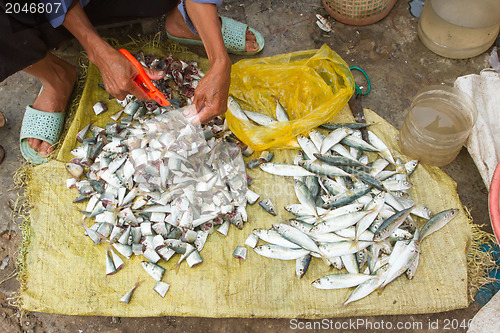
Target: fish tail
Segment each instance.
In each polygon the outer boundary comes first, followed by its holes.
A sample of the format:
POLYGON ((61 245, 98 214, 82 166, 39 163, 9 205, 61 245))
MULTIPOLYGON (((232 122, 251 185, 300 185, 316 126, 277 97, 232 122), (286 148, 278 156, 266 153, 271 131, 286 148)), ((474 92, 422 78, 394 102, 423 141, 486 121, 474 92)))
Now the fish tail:
POLYGON ((133 288, 134 289, 135 289, 141 284, 143 284, 141 283, 145 280, 141 279, 143 280, 138 279, 133 288))
POLYGON ((177 273, 178 273, 180 266, 181 262, 178 262, 170 269, 173 270, 177 273))
POLYGON ((357 244, 359 237, 359 231, 357 227, 355 229, 355 233, 354 244, 357 244))
POLYGON ((321 258, 326 265, 329 266, 330 266, 329 260, 328 262, 326 255, 325 257, 325 255, 320 253, 321 258))
MULTIPOLYGON (((358 242, 356 238, 351 245, 350 248, 351 249, 355 247, 358 248, 358 242)), ((356 252, 358 252, 357 250, 356 252)))

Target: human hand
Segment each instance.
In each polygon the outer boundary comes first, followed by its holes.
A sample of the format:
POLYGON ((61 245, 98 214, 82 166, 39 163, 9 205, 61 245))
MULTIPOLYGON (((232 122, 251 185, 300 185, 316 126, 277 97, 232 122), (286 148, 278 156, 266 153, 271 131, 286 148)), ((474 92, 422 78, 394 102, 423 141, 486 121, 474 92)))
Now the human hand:
MULTIPOLYGON (((74 1, 65 16, 63 26, 78 39, 86 51, 90 62, 94 63, 100 69, 106 91, 118 99, 123 100, 128 93, 132 94, 141 100, 148 101, 153 100, 134 82, 134 78, 138 75, 137 69, 120 52, 116 50, 100 37, 86 15, 82 7, 78 1, 74 1)), ((164 74, 160 72, 144 68, 147 75, 153 80, 160 79, 164 74)))
POLYGON ((198 112, 197 116, 200 123, 206 123, 217 116, 225 113, 227 109, 227 101, 229 92, 230 80, 230 64, 225 63, 219 66, 215 65, 210 68, 210 69, 200 81, 195 91, 193 103, 196 107, 195 111, 193 108, 186 109, 187 113, 186 116, 191 117, 195 115, 194 112, 198 112))
MULTIPOLYGON (((123 55, 118 51, 111 47, 106 49, 103 55, 95 57, 93 62, 97 65, 100 70, 104 85, 106 91, 118 99, 123 100, 128 94, 132 94, 140 100, 147 101, 153 101, 140 86, 133 81, 139 73, 133 64, 123 55)), ((157 80, 163 77, 164 73, 160 71, 156 71, 148 68, 143 67, 148 77, 153 80, 157 80)))

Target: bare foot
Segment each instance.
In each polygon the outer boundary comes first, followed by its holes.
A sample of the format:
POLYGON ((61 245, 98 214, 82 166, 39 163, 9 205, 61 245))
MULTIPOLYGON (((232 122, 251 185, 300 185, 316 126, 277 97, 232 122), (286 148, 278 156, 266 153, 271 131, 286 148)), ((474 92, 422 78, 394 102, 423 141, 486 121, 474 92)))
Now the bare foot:
MULTIPOLYGON (((43 59, 27 68, 24 71, 40 79, 42 83, 43 90, 32 105, 34 109, 47 112, 64 112, 77 78, 77 71, 72 65, 48 52, 47 56, 43 59)), ((30 147, 37 151, 41 157, 46 157, 55 149, 50 143, 34 138, 29 138, 28 141, 30 147)))
MULTIPOLYGON (((165 24, 165 28, 168 33, 175 37, 194 39, 200 40, 200 37, 192 32, 187 26, 181 14, 177 8, 168 13, 166 19, 165 24)), ((259 44, 257 43, 255 35, 247 28, 246 35, 246 52, 254 52, 259 50, 259 44)))

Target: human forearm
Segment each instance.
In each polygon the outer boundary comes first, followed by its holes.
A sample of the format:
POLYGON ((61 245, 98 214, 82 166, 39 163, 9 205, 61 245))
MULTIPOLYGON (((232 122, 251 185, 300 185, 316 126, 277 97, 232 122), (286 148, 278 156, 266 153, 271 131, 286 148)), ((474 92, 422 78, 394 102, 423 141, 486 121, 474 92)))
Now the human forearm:
MULTIPOLYGON (((137 69, 119 52, 112 47, 99 36, 96 30, 88 19, 79 2, 76 0, 66 14, 63 26, 75 36, 87 52, 90 62, 94 63, 100 70, 106 90, 118 99, 123 99, 129 92, 142 100, 151 100, 145 92, 133 81, 138 73, 137 69)), ((159 79, 163 74, 149 69, 145 69, 148 75, 152 79, 159 79)))
POLYGON ((221 32, 221 23, 218 15, 216 6, 212 4, 198 3, 190 0, 186 0, 185 4, 188 14, 202 41, 208 57, 211 67, 224 68, 230 70, 231 63, 225 47, 221 32))
POLYGON ((230 81, 231 63, 225 47, 221 31, 221 23, 218 15, 216 6, 212 4, 197 3, 190 0, 186 0, 185 4, 187 12, 201 39, 202 39, 210 64, 210 69, 202 79, 196 89, 193 102, 196 106, 200 122, 204 123, 225 112, 227 107, 227 101, 230 81))
POLYGON ((66 14, 63 25, 81 44, 87 53, 90 61, 97 64, 110 52, 115 50, 99 36, 96 30, 89 20, 79 2, 75 0, 66 14))

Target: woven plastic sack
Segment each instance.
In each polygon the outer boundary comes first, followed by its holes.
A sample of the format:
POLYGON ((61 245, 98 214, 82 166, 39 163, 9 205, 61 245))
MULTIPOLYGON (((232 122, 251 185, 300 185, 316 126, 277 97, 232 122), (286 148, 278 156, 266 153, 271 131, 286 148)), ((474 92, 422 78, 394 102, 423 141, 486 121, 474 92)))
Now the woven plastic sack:
POLYGON ((318 50, 309 50, 263 58, 242 60, 233 65, 232 69, 230 93, 243 109, 266 114, 275 118, 276 96, 287 112, 291 121, 274 123, 268 126, 262 126, 235 118, 229 110, 226 114, 229 127, 244 143, 259 151, 271 148, 284 148, 293 146, 293 141, 296 136, 315 128, 338 113, 346 104, 354 92, 354 80, 348 66, 343 59, 325 44, 318 50))

